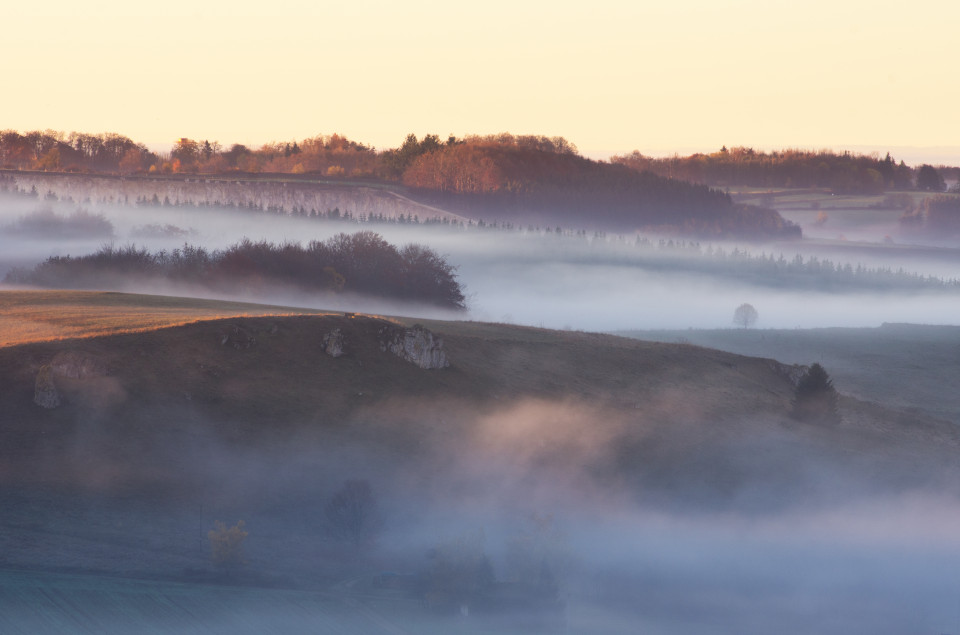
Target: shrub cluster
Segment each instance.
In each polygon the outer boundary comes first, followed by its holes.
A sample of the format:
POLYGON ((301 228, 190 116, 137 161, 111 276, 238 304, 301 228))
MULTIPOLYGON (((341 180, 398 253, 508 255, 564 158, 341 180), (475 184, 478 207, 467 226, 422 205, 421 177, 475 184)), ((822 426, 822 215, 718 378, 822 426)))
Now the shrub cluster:
POLYGON ((132 245, 123 247, 105 246, 93 254, 77 257, 51 257, 31 270, 13 269, 5 278, 5 282, 53 288, 105 288, 132 277, 193 283, 221 290, 253 292, 279 284, 293 286, 307 291, 338 292, 346 291, 404 300, 424 302, 450 308, 465 308, 465 299, 453 267, 443 257, 425 246, 412 244, 397 249, 374 232, 362 231, 350 235, 343 232, 326 241, 312 241, 305 247, 297 243, 274 244, 265 241, 255 242, 246 239, 224 250, 211 251, 187 244, 171 251, 152 252, 132 245))

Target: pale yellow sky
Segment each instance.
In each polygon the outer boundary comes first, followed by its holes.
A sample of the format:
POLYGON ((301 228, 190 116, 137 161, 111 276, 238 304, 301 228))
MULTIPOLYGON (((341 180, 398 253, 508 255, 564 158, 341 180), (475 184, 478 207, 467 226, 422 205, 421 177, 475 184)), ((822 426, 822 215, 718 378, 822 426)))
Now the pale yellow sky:
POLYGON ((960 147, 960 125, 957 38, 960 4, 953 1, 769 0, 681 0, 650 2, 488 0, 479 4, 445 1, 318 1, 172 0, 156 3, 104 0, 84 2, 56 0, 5 9, 0 58, 5 60, 0 108, 0 128, 121 133, 149 144, 169 143, 181 136, 251 144, 337 132, 381 148, 399 145, 407 132, 449 134, 509 132, 563 135, 591 155, 638 149, 646 153, 715 149, 723 145, 817 148, 931 146, 960 147))

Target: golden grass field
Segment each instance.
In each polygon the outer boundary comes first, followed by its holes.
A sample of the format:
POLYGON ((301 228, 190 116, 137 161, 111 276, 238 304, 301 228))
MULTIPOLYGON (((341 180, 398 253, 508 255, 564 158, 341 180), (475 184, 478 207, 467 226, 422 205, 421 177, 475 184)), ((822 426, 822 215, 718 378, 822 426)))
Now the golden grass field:
POLYGON ((90 291, 12 291, 0 291, 0 347, 37 342, 81 338, 146 331, 207 320, 243 316, 260 316, 325 314, 316 310, 188 298, 90 291))

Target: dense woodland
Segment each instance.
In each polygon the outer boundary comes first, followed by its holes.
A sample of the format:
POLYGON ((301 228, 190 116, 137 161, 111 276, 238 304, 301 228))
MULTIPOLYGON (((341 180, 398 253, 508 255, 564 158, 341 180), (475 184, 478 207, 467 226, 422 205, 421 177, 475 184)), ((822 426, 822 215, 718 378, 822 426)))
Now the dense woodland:
POLYGON ((473 217, 492 219, 557 221, 567 223, 588 219, 591 225, 619 231, 645 229, 679 230, 691 235, 707 236, 800 237, 800 230, 771 210, 733 203, 726 194, 716 189, 658 176, 649 172, 637 173, 620 165, 589 160, 577 154, 574 148, 562 140, 534 139, 499 135, 491 137, 475 137, 462 142, 454 141, 415 156, 403 170, 403 181, 423 201, 473 217))
MULTIPOLYGON (((9 169, 153 175, 254 173, 296 175, 306 178, 375 180, 403 184, 414 199, 477 219, 501 222, 559 224, 585 223, 594 228, 617 231, 648 230, 676 231, 703 237, 800 237, 800 230, 771 209, 735 204, 719 187, 740 186, 825 188, 837 193, 873 194, 889 190, 918 189, 941 193, 948 187, 943 174, 954 177, 953 170, 925 165, 916 170, 893 158, 827 151, 788 150, 768 153, 740 147, 684 157, 652 158, 638 153, 613 157, 610 162, 590 160, 580 155, 574 145, 561 137, 499 135, 440 138, 436 135, 408 136, 398 148, 379 150, 336 134, 250 148, 236 143, 227 149, 215 141, 180 138, 168 155, 160 155, 119 134, 0 131, 0 167, 9 169)), ((932 211, 930 227, 938 226, 937 210, 932 211)))
POLYGON ((180 139, 165 158, 120 135, 91 135, 6 131, 0 137, 0 166, 5 168, 81 172, 170 175, 180 174, 277 173, 324 179, 373 179, 405 185, 412 198, 485 221, 556 224, 576 222, 598 229, 621 231, 653 229, 707 237, 800 237, 800 230, 770 209, 734 204, 726 194, 711 188, 582 157, 571 143, 560 137, 499 135, 441 139, 431 134, 420 139, 410 134, 399 148, 380 151, 337 135, 313 137, 299 142, 268 144, 254 150, 237 144, 225 149, 215 142, 180 139))
POLYGON ((310 292, 332 293, 351 292, 401 300, 422 302, 455 309, 463 308, 465 299, 455 274, 455 267, 429 248, 413 244, 397 248, 372 231, 361 231, 351 235, 342 233, 326 241, 312 241, 305 247, 295 243, 276 244, 245 240, 224 250, 209 251, 204 248, 185 244, 182 249, 154 252, 132 246, 122 247, 105 246, 93 254, 76 257, 54 255, 32 269, 13 269, 3 282, 54 288, 111 288, 119 279, 166 280, 179 283, 197 284, 211 289, 256 292, 283 285, 310 292))
MULTIPOLYGON (((337 134, 317 136, 297 141, 268 143, 253 149, 237 143, 226 147, 215 141, 180 138, 168 154, 157 154, 125 136, 113 133, 90 134, 74 132, 0 130, 0 168, 75 172, 187 174, 217 174, 229 172, 303 174, 359 178, 368 177, 401 181, 410 185, 450 192, 525 191, 534 185, 586 177, 577 170, 593 163, 580 156, 575 146, 562 137, 507 134, 441 138, 435 134, 419 139, 411 133, 398 148, 379 150, 337 134), (558 156, 581 159, 582 163, 557 161, 558 156)), ((829 188, 839 193, 875 193, 892 189, 922 189, 938 191, 945 189, 943 178, 960 179, 960 168, 923 166, 915 169, 894 158, 843 152, 790 149, 765 153, 748 147, 721 148, 718 152, 659 158, 645 156, 638 152, 611 158, 611 162, 664 177, 714 186, 799 187, 829 188)))

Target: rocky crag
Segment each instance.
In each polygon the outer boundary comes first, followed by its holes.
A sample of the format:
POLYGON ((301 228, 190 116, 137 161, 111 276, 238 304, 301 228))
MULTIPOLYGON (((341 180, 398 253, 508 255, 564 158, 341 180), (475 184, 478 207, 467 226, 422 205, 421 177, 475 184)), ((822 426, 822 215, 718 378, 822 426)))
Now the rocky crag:
POLYGON ((409 362, 423 369, 441 369, 449 366, 449 362, 443 349, 443 340, 435 337, 431 331, 418 324, 410 328, 404 328, 392 326, 386 326, 379 330, 380 347, 383 352, 388 351, 409 362))

